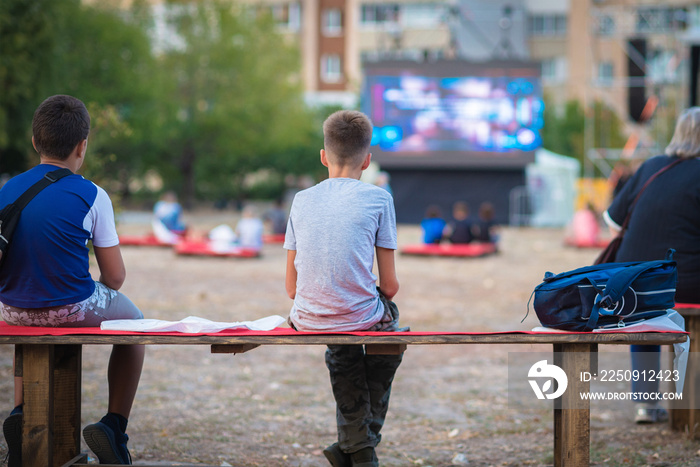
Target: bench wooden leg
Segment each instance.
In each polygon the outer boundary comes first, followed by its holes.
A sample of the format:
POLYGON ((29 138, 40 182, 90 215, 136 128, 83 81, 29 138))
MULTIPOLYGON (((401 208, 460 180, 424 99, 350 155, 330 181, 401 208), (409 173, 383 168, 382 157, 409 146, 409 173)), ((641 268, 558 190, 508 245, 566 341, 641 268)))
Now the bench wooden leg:
MULTIPOLYGON (((696 310, 692 313, 684 313, 685 310, 677 310, 685 319, 686 331, 690 332, 690 338, 689 356, 683 392, 683 401, 670 401, 669 419, 670 425, 673 430, 689 433, 690 438, 700 439, 700 360, 700 316, 696 310)), ((673 352, 669 357, 673 362, 673 352)))
POLYGON ((24 415, 22 455, 24 465, 60 466, 79 455, 80 445, 81 361, 82 345, 59 345, 33 344, 23 346, 22 355, 23 393, 24 397, 24 415))
POLYGON ((597 344, 572 344, 554 344, 554 364, 563 369, 567 376, 568 382, 567 390, 554 404, 554 467, 585 466, 590 465, 590 401, 581 399, 579 393, 590 391, 590 383, 581 381, 580 372, 591 371, 591 355, 597 351, 597 344))

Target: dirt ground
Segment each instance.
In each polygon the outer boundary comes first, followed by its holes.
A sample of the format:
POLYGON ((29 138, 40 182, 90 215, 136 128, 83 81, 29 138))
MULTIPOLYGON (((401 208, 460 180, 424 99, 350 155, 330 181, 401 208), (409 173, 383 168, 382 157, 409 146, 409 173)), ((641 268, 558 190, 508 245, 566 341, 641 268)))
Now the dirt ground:
MULTIPOLYGON (((149 346, 141 383, 129 425, 129 446, 135 464, 189 463, 222 466, 328 466, 321 450, 336 440, 334 406, 321 346, 266 346, 241 355, 212 355, 207 346, 149 346)), ((474 345, 470 346, 410 346, 395 379, 389 414, 377 452, 383 466, 552 466, 552 415, 549 409, 513 408, 508 399, 508 353, 550 351, 550 346, 474 345)), ((494 256, 475 259, 409 257, 396 255, 401 289, 396 298, 403 324, 417 330, 509 331, 531 329, 539 324, 533 310, 524 321, 529 296, 546 271, 561 272, 592 263, 597 251, 563 248, 561 229, 504 228, 500 253, 494 256)), ((285 252, 280 245, 265 245, 261 259, 178 257, 168 248, 122 247, 129 277, 122 290, 151 318, 177 320, 193 315, 219 321, 251 320, 274 314, 286 316, 291 304, 284 291, 285 252)), ((633 423, 631 403, 608 406, 591 403, 591 456, 593 466, 700 466, 700 443, 663 425, 638 426, 633 423)), ((83 425, 99 419, 106 409, 106 364, 110 348, 90 345, 83 351, 83 425)), ((8 409, 12 408, 12 348, 0 347, 0 386, 8 409)), ((206 212, 186 216, 189 224, 203 231, 222 222, 235 223, 235 214, 206 212)), ((129 213, 119 224, 120 233, 144 233, 148 231, 148 213, 129 213)), ((399 226, 399 245, 418 242, 420 233, 416 226, 399 226)), ((5 446, 1 440, 0 455, 4 456, 5 446)))

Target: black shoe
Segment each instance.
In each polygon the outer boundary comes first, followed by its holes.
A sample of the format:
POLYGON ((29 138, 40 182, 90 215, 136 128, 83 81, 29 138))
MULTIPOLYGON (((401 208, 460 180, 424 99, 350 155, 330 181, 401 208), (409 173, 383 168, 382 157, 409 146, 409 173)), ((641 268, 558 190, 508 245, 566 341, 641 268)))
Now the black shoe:
POLYGON ((342 451, 337 443, 334 443, 323 450, 324 455, 333 467, 352 467, 350 455, 342 451))
POLYGON ((8 449, 7 460, 8 467, 22 467, 22 440, 23 418, 23 414, 19 412, 10 415, 3 423, 3 429, 4 435, 8 449))
POLYGON ((106 424, 102 422, 98 422, 84 427, 83 434, 84 438, 88 446, 98 458, 101 464, 109 464, 132 465, 131 457, 126 445, 129 437, 124 433, 116 433, 106 424))
POLYGON ((377 456, 373 447, 366 447, 350 455, 351 463, 352 461, 351 467, 378 467, 379 465, 377 456))

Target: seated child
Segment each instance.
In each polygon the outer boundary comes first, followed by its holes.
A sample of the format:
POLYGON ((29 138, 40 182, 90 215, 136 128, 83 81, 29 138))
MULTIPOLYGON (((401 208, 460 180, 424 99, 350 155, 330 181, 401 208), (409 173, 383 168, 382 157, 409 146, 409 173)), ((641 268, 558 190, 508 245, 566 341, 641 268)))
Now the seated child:
POLYGON ((423 243, 428 244, 438 244, 442 240, 443 232, 446 226, 446 222, 442 218, 442 214, 440 209, 437 205, 432 205, 427 208, 425 217, 420 224, 423 231, 423 243))
POLYGON ((483 243, 498 243, 498 228, 495 219, 494 209, 492 204, 488 202, 482 202, 479 208, 478 218, 473 227, 474 240, 483 243))
MULTIPOLYGON (((8 181, 0 191, 0 209, 13 202, 32 185, 54 169, 67 168, 73 173, 48 186, 28 204, 22 213, 12 240, 11 254, 6 257, 0 270, 0 315, 8 325, 62 327, 99 327, 102 321, 120 319, 143 319, 143 314, 131 300, 119 291, 126 278, 126 271, 120 249, 111 200, 105 190, 77 174, 86 157, 91 118, 83 102, 71 96, 57 95, 48 98, 36 109, 32 123, 32 143, 39 154, 40 164, 8 181), (92 243, 97 272, 93 270, 88 242, 92 243), (100 280, 94 281, 91 272, 100 280)), ((101 464, 131 464, 126 428, 138 386, 145 354, 143 345, 113 345, 107 369, 108 396, 106 415, 99 421, 86 426, 83 431, 85 441, 101 464)), ((2 424, 7 447, 7 462, 9 467, 32 465, 29 459, 22 459, 23 423, 23 376, 15 376, 14 409, 2 424)))
POLYGON ((256 212, 254 207, 249 205, 243 209, 242 217, 237 224, 235 231, 237 239, 238 246, 245 248, 260 249, 263 243, 262 239, 264 227, 262 220, 256 216, 256 212))
POLYGON ((472 221, 469 216, 469 208, 467 202, 456 202, 453 207, 453 216, 454 220, 448 225, 445 231, 446 236, 452 244, 467 244, 473 241, 472 227, 473 229, 472 221))
POLYGON ((228 224, 221 224, 209 230, 208 234, 209 244, 212 251, 219 253, 225 253, 233 251, 237 248, 237 236, 234 230, 228 224))
MULTIPOLYGON (((360 174, 370 165, 371 157, 369 150, 373 126, 365 114, 355 111, 338 111, 329 116, 323 125, 324 147, 320 152, 322 164, 328 168, 329 179, 296 194, 291 209, 284 247, 288 250, 285 285, 289 296, 294 300, 289 319, 291 326, 302 331, 398 331, 398 310, 391 299, 398 291, 399 285, 395 270, 394 251, 398 246, 393 198, 386 190, 360 181, 360 174), (372 272, 376 252, 377 276, 372 272)), ((373 467, 379 465, 375 450, 381 439, 380 432, 386 417, 393 378, 403 355, 367 355, 362 345, 329 345, 325 355, 336 406, 338 441, 322 451, 333 466, 352 466, 373 467)))
POLYGON ((275 203, 274 207, 267 211, 263 216, 264 222, 269 225, 269 231, 273 234, 285 234, 287 223, 287 214, 282 205, 282 200, 278 199, 275 203))
POLYGON ((162 242, 174 244, 178 242, 181 237, 185 235, 186 231, 185 223, 181 220, 182 210, 182 206, 178 203, 176 194, 172 191, 168 191, 163 194, 161 198, 154 206, 154 218, 152 224, 153 232, 157 239, 162 242))

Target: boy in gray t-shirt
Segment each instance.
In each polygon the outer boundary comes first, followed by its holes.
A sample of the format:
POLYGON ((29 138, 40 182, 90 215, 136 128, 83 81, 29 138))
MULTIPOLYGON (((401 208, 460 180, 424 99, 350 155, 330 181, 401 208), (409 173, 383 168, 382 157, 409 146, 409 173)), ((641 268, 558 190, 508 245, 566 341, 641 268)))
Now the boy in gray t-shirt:
MULTIPOLYGON (((394 251, 397 247, 396 223, 392 196, 384 189, 358 181, 362 172, 368 167, 371 160, 369 149, 373 126, 365 114, 355 111, 339 111, 331 115, 324 123, 324 148, 320 152, 322 164, 328 168, 329 179, 297 194, 292 204, 284 246, 288 250, 285 288, 294 302, 288 321, 299 331, 398 331, 398 311, 391 299, 399 289, 394 260, 394 251), (378 278, 372 271, 376 251, 378 278)), ((329 345, 325 355, 337 408, 338 441, 324 450, 324 454, 334 467, 379 466, 375 449, 381 438, 380 432, 385 418, 394 375, 403 355, 366 355, 362 345, 329 345)))

